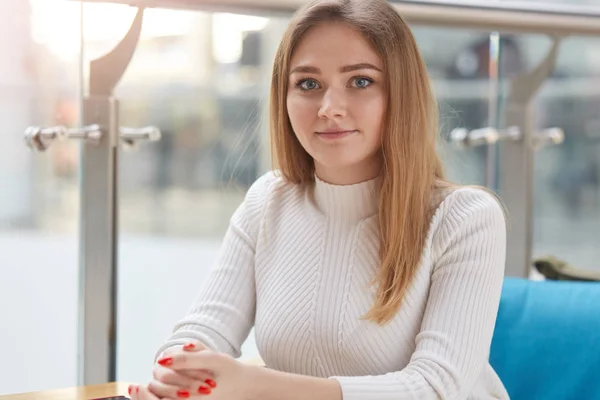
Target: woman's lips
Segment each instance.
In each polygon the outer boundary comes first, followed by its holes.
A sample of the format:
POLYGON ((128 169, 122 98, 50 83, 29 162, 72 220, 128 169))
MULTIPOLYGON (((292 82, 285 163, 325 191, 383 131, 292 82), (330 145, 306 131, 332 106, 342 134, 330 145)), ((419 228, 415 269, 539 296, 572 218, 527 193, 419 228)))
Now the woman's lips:
POLYGON ((329 131, 320 132, 316 132, 318 136, 319 136, 325 139, 337 139, 345 137, 350 135, 356 132, 356 130, 330 130, 332 131, 327 130, 329 131))

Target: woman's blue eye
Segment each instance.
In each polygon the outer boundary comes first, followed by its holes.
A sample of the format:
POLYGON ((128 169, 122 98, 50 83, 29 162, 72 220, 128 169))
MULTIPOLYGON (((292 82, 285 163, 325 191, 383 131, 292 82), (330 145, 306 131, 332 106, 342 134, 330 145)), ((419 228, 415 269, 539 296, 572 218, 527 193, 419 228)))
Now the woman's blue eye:
POLYGON ((373 80, 363 77, 359 77, 354 79, 354 83, 355 87, 363 89, 369 86, 373 83, 373 80))
POLYGON ((299 89, 306 90, 313 90, 318 89, 319 85, 318 84, 315 80, 310 79, 306 79, 298 83, 297 86, 301 88, 299 89))

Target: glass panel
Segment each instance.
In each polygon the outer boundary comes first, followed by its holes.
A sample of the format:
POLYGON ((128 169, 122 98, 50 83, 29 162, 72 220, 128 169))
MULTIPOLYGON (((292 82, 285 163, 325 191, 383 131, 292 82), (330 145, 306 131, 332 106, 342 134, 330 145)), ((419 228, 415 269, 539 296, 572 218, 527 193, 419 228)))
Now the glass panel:
MULTIPOLYGON (((537 133, 547 128, 559 127, 565 130, 565 140, 562 144, 543 147, 535 153, 533 207, 534 238, 533 243, 533 258, 553 255, 578 268, 600 271, 599 252, 596 247, 600 233, 600 122, 598 111, 600 107, 600 74, 597 67, 600 60, 600 38, 573 38, 564 39, 561 45, 555 69, 534 99, 534 125, 537 133)), ((522 35, 512 38, 525 70, 533 69, 545 56, 551 47, 551 40, 545 36, 535 35, 522 35)))
POLYGON ((0 394, 4 394, 72 386, 76 384, 76 359, 78 279, 78 215, 79 211, 78 158, 78 143, 57 143, 44 153, 37 153, 27 147, 23 138, 24 129, 32 125, 47 127, 56 125, 77 126, 80 114, 79 4, 60 0, 2 0, 0 4, 0 15, 10 15, 0 26, 0 37, 11 40, 0 40, 0 132, 2 139, 0 151, 0 230, 0 264, 2 271, 0 282, 0 298, 2 321, 0 336, 3 357, 11 362, 0 363, 0 394))
MULTIPOLYGON (((577 267, 600 271, 598 240, 600 236, 600 113, 600 74, 597 67, 600 62, 600 38, 568 38, 562 43, 555 71, 542 89, 536 101, 536 125, 539 129, 557 126, 564 129, 566 137, 563 144, 542 149, 536 154, 535 165, 534 218, 534 239, 533 256, 554 255, 577 267)), ((549 39, 529 36, 522 38, 523 45, 538 49, 549 46, 549 39)))
POLYGON ((488 150, 486 146, 465 148, 449 141, 450 133, 456 128, 476 129, 495 125, 494 112, 490 113, 489 98, 495 98, 493 81, 490 74, 494 71, 496 58, 490 64, 490 35, 482 32, 416 26, 412 27, 422 55, 427 65, 439 106, 440 117, 439 124, 440 137, 439 144, 448 178, 454 182, 467 184, 486 185, 486 169, 488 150))

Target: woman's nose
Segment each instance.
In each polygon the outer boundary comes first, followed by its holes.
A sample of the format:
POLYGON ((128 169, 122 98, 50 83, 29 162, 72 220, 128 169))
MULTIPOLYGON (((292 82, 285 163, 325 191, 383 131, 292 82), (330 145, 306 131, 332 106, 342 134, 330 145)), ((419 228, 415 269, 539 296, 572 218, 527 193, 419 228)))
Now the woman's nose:
POLYGON ((318 114, 319 118, 329 119, 342 118, 346 116, 347 110, 347 102, 345 96, 341 90, 330 88, 324 94, 322 98, 321 105, 318 114))

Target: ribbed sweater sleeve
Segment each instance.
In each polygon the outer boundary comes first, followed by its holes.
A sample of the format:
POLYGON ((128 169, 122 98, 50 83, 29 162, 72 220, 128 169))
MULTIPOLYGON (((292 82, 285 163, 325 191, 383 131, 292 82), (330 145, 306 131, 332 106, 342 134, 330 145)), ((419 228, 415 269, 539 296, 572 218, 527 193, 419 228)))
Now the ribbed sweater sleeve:
POLYGON ((254 267, 256 239, 270 184, 275 180, 272 173, 264 175, 251 186, 242 202, 233 215, 223 240, 217 260, 197 298, 185 317, 176 324, 172 336, 158 350, 157 355, 170 347, 184 344, 190 339, 198 340, 213 350, 225 353, 239 358, 241 346, 247 337, 254 323, 256 300, 255 274, 254 267))

